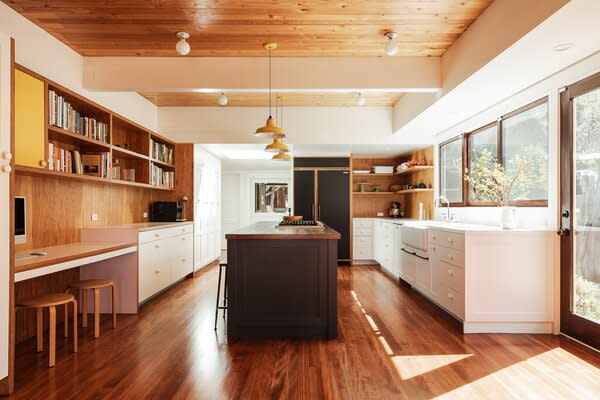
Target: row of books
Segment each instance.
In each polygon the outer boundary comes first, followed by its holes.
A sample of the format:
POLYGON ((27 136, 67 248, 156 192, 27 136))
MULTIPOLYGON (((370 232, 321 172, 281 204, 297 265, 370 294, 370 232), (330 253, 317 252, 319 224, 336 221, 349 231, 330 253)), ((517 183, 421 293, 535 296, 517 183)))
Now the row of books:
POLYGON ((151 185, 171 189, 173 189, 175 184, 174 175, 174 171, 168 171, 156 165, 152 164, 150 174, 150 181, 151 185))
POLYGON ((110 154, 106 152, 100 153, 81 154, 78 150, 69 150, 61 147, 53 143, 48 143, 48 153, 49 157, 48 164, 48 169, 69 174, 87 175, 108 178, 109 174, 109 162, 110 154))
POLYGON ((169 164, 173 164, 173 148, 159 142, 157 142, 151 139, 151 157, 156 160, 158 160, 169 164))
POLYGON ((109 142, 109 128, 108 124, 89 117, 85 116, 78 111, 74 109, 72 105, 54 91, 49 89, 49 124, 93 139, 107 143, 109 142))

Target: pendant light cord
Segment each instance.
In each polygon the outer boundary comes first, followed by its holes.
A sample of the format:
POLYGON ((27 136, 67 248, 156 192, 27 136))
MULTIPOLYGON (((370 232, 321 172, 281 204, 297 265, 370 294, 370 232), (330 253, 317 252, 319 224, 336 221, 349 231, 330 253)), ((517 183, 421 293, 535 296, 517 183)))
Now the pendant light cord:
POLYGON ((269 69, 268 67, 269 73, 269 78, 268 76, 269 86, 269 114, 270 118, 272 116, 271 107, 271 103, 272 99, 271 94, 271 49, 269 48, 268 58, 269 69))

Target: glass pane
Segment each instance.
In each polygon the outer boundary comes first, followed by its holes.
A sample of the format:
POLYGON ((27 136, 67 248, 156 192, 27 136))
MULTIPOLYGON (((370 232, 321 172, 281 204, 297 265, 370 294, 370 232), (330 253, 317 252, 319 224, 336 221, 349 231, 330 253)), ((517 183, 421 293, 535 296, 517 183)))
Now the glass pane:
POLYGON ((502 121, 503 149, 503 164, 508 176, 518 176, 509 196, 509 200, 546 200, 548 192, 547 186, 548 182, 548 103, 544 103, 502 121))
POLYGON ((285 183, 255 183, 255 212, 259 213, 286 212, 288 208, 288 185, 285 183))
POLYGON ((585 318, 595 321, 600 322, 600 259, 600 108, 600 89, 580 96, 574 99, 574 132, 575 152, 574 157, 575 169, 575 192, 573 196, 573 221, 576 233, 574 237, 574 297, 573 301, 575 313, 585 318))
POLYGON ((441 194, 451 202, 462 202, 462 140, 458 139, 446 144, 441 147, 441 160, 440 160, 442 168, 441 175, 441 194))
POLYGON ((469 136, 469 198, 471 201, 486 202, 491 202, 496 201, 496 195, 494 190, 492 190, 493 172, 498 161, 498 145, 497 124, 469 136))

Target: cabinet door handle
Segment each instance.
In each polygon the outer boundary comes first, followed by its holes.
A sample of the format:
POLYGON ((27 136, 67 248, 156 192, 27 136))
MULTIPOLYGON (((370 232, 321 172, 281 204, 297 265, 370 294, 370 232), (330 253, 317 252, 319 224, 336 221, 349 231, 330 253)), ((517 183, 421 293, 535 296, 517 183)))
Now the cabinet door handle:
POLYGON ((3 165, 1 168, 2 172, 6 173, 10 173, 12 170, 11 166, 9 165, 3 165))
POLYGON ((154 272, 155 274, 159 274, 160 272, 160 270, 159 269, 155 269, 154 272))
POLYGON ((47 166, 47 162, 44 160, 40 160, 39 163, 40 166, 44 168, 47 166))
POLYGON ((453 277, 453 271, 450 269, 447 270, 449 276, 453 277))
POLYGON ((449 260, 453 260, 454 259, 453 255, 449 254, 448 253, 448 258, 449 260))
POLYGON ((184 237, 182 237, 182 240, 185 241, 187 239, 184 237))
POLYGON ((448 293, 448 297, 452 302, 454 298, 454 296, 450 293, 448 293))
POLYGON ((3 159, 8 161, 12 159, 12 153, 8 152, 4 152, 2 155, 2 157, 3 159))
POLYGON ((436 240, 437 238, 434 234, 432 237, 432 240, 436 240))
POLYGON ((155 246, 155 248, 159 248, 160 247, 157 243, 155 246))

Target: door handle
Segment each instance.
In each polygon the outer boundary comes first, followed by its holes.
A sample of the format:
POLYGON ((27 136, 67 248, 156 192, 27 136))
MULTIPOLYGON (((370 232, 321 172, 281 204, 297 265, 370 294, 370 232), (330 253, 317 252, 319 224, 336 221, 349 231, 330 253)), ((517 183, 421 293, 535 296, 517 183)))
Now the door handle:
POLYGON ((570 235, 570 229, 566 228, 563 229, 562 227, 556 232, 559 236, 564 237, 569 237, 570 235))

